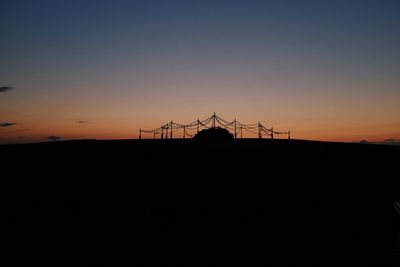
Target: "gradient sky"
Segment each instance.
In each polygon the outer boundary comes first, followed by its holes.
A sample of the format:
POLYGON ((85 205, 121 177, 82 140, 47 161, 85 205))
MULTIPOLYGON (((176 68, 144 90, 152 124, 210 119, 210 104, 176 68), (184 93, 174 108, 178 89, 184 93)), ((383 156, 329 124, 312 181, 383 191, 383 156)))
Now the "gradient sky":
POLYGON ((210 116, 214 111, 227 120, 237 119, 245 123, 261 122, 278 130, 290 129, 294 138, 345 141, 400 139, 400 0, 347 0, 205 1, 176 1, 66 0, 36 1, 0 0, 0 86, 13 86, 12 90, 0 92, 0 123, 17 123, 16 125, 0 127, 0 143, 44 140, 52 134, 64 138, 137 138, 139 128, 155 128, 172 119, 183 123, 210 116))

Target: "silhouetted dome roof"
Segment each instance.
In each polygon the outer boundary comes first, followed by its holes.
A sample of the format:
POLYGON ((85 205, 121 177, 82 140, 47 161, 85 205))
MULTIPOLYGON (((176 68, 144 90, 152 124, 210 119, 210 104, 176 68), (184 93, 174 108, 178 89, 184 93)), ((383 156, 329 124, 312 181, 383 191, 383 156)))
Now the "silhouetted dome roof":
POLYGON ((194 138, 196 139, 205 140, 213 140, 218 139, 216 140, 227 139, 233 139, 234 136, 228 130, 223 128, 217 127, 218 128, 213 128, 201 130, 198 134, 196 134, 194 138))

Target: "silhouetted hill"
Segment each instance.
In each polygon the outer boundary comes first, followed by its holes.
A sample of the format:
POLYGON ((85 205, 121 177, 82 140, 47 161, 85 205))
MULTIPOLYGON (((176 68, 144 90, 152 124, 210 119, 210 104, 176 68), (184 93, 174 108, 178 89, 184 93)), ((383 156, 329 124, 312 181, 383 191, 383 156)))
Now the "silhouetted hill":
POLYGON ((234 135, 230 133, 227 129, 217 127, 215 128, 204 129, 202 130, 194 136, 194 139, 197 140, 205 140, 203 141, 212 140, 232 140, 234 137, 234 135))
MULTIPOLYGON (((0 146, 1 161, 8 195, 7 200, 9 227, 16 228, 16 243, 19 236, 29 236, 33 247, 38 239, 57 244, 83 250, 87 247, 99 249, 104 245, 114 244, 108 249, 125 250, 133 243, 137 244, 136 253, 155 253, 164 259, 184 255, 207 262, 216 256, 227 261, 243 260, 248 264, 252 261, 274 262, 278 260, 283 265, 293 260, 298 263, 344 262, 355 263, 387 260, 395 249, 396 242, 393 203, 400 198, 396 182, 400 147, 378 145, 318 142, 295 140, 268 140, 246 139, 229 142, 204 142, 192 139, 180 140, 111 140, 61 141, 33 144, 0 146)), ((55 247, 45 248, 52 253, 57 253, 55 247)))

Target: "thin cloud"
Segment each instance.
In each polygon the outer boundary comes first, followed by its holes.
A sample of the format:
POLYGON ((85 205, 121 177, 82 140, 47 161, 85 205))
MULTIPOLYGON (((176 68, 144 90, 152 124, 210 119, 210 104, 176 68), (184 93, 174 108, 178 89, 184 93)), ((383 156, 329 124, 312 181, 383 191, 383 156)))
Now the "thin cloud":
POLYGON ((2 122, 4 123, 0 123, 0 127, 8 127, 16 125, 18 123, 10 122, 2 122))
POLYGON ((29 131, 29 129, 25 128, 27 129, 20 129, 16 130, 16 132, 20 132, 29 131))
POLYGON ((89 121, 79 120, 78 123, 81 124, 89 124, 90 122, 89 121))
POLYGON ((61 139, 61 137, 59 136, 50 135, 52 136, 48 136, 47 139, 51 141, 56 141, 61 139))
POLYGON ((8 86, 4 86, 0 87, 0 92, 4 92, 8 91, 12 89, 12 87, 8 86))

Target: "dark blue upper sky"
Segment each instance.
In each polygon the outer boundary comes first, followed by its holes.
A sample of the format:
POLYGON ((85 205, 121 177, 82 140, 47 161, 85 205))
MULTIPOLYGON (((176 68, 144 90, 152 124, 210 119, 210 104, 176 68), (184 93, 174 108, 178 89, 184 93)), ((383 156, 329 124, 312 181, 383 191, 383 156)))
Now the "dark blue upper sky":
MULTIPOLYGON (((156 63, 161 68, 171 60, 178 69, 181 60, 187 62, 195 61, 206 68, 213 64, 221 65, 241 63, 245 69, 247 64, 258 67, 271 64, 298 64, 317 65, 316 58, 322 64, 342 68, 346 63, 346 68, 369 72, 366 68, 384 68, 387 76, 399 66, 400 24, 399 20, 400 8, 400 1, 365 0, 361 1, 323 1, 319 0, 309 1, 122 1, 2 1, 1 3, 0 27, 2 36, 0 56, 9 70, 25 65, 25 68, 42 68, 46 70, 54 70, 52 64, 75 65, 88 59, 95 64, 106 64, 115 60, 122 64, 137 65, 156 63)), ((315 70, 320 70, 319 66, 314 66, 315 70)), ((11 72, 17 76, 21 73, 11 72)))
POLYGON ((13 86, 17 89, 4 100, 4 94, 0 99, 4 116, 1 120, 24 120, 24 110, 35 110, 39 117, 54 112, 54 107, 60 107, 57 116, 67 120, 66 115, 96 119, 93 114, 100 114, 99 105, 140 120, 139 114, 152 114, 148 119, 154 119, 167 112, 168 118, 180 114, 179 108, 165 108, 162 103, 174 104, 192 99, 206 101, 206 105, 191 105, 182 107, 195 114, 222 107, 230 115, 243 114, 249 118, 256 118, 260 112, 268 113, 266 106, 284 110, 283 114, 276 112, 270 115, 280 121, 286 121, 290 126, 302 121, 314 121, 313 128, 322 128, 318 123, 331 119, 337 124, 348 125, 348 113, 355 114, 353 120, 364 118, 362 114, 372 115, 371 124, 384 121, 397 131, 398 120, 393 117, 400 110, 394 106, 400 99, 399 79, 400 75, 400 1, 392 0, 320 0, 292 1, 288 0, 264 1, 119 1, 71 0, 36 1, 0 0, 0 31, 2 39, 0 46, 0 86, 13 86), (213 98, 206 97, 212 91, 213 98), (337 111, 336 117, 331 114, 337 111))

